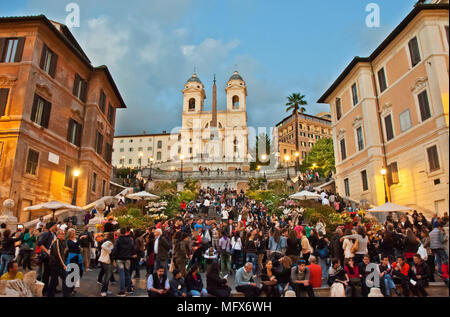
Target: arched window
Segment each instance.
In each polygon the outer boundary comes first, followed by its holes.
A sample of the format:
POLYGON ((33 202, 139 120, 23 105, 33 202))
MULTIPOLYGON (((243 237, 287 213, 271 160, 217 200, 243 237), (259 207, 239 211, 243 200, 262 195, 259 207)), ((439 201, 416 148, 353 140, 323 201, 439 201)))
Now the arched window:
POLYGON ((238 151, 238 141, 236 137, 235 137, 233 142, 234 152, 235 153, 239 152, 238 151))
POLYGON ((234 96, 232 99, 233 107, 233 109, 238 109, 239 107, 239 98, 238 96, 234 96))
POLYGON ((194 98, 191 98, 189 101, 189 109, 187 110, 191 111, 195 111, 195 104, 196 102, 194 98))

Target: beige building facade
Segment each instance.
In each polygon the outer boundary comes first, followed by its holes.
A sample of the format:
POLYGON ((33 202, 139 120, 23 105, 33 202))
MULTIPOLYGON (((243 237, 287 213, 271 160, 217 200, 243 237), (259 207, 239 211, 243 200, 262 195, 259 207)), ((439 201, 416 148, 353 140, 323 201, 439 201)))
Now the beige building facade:
POLYGON ((336 161, 336 188, 341 195, 376 205, 383 204, 386 199, 398 204, 408 206, 429 214, 436 212, 441 215, 448 210, 449 198, 449 10, 448 4, 418 4, 400 24, 368 58, 355 58, 318 102, 329 104, 331 108, 333 133, 336 161), (381 174, 384 169, 387 173, 386 178, 381 174))
POLYGON ((172 159, 170 155, 172 148, 178 141, 178 134, 169 134, 164 131, 160 134, 148 134, 144 133, 140 135, 132 135, 116 136, 114 139, 112 161, 113 166, 120 168, 136 168, 147 167, 153 164, 158 164, 171 161, 172 159))
POLYGON ((298 154, 296 149, 295 124, 295 115, 293 114, 284 119, 276 125, 274 133, 278 137, 273 139, 278 141, 274 144, 278 144, 278 152, 280 156, 280 160, 285 164, 285 156, 288 155, 289 159, 288 163, 290 166, 294 166, 297 155, 298 155, 300 163, 304 160, 311 149, 317 141, 323 138, 332 138, 331 113, 322 112, 314 116, 303 113, 299 113, 297 118, 298 126, 298 154))

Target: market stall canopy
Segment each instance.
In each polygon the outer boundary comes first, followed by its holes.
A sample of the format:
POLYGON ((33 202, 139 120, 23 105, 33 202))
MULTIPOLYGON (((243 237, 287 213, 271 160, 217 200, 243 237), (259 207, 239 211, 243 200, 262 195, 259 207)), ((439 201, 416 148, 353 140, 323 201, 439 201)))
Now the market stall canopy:
POLYGON ((321 195, 320 195, 316 193, 304 190, 302 191, 297 193, 290 196, 288 196, 292 199, 302 200, 317 199, 321 198, 321 195))
POLYGON ((412 211, 413 209, 408 207, 399 205, 389 202, 384 204, 368 210, 368 212, 403 212, 412 211))
POLYGON ((160 198, 159 196, 151 194, 145 191, 144 191, 136 193, 127 195, 126 194, 126 198, 132 199, 135 200, 155 200, 160 198))
POLYGON ((51 202, 42 203, 37 205, 31 206, 24 208, 24 211, 37 212, 39 212, 52 211, 53 215, 53 219, 57 210, 63 210, 61 209, 72 210, 80 211, 84 210, 80 207, 65 203, 57 201, 49 201, 51 202))

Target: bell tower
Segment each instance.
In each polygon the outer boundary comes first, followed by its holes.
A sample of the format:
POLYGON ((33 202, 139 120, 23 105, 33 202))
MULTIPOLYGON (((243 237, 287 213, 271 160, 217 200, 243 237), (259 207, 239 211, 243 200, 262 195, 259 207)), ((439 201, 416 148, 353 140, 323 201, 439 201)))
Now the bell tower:
POLYGON ((203 111, 204 104, 204 100, 206 99, 205 91, 204 90, 204 86, 201 81, 198 77, 195 71, 191 78, 186 82, 182 91, 183 95, 183 113, 199 113, 203 111))
POLYGON ((247 91, 246 84, 242 77, 239 74, 237 70, 230 78, 227 84, 226 90, 227 98, 227 112, 246 112, 246 103, 247 91))

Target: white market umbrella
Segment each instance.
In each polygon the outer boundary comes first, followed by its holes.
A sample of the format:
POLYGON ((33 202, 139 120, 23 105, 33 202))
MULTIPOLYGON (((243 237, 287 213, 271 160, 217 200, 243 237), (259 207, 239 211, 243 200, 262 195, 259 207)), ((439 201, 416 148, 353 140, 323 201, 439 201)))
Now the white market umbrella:
POLYGON ((382 205, 368 210, 368 212, 403 212, 412 211, 413 209, 408 207, 399 205, 389 202, 382 205))
POLYGON ((64 209, 81 211, 84 210, 80 207, 65 203, 57 201, 51 201, 49 202, 48 202, 24 208, 24 211, 37 212, 48 211, 52 211, 53 215, 53 219, 54 219, 56 210, 60 210, 64 209))
POLYGON ((321 195, 311 192, 304 190, 303 191, 296 193, 290 196, 291 199, 303 200, 316 199, 322 198, 321 195))
POLYGON ((130 199, 137 200, 155 200, 160 198, 159 196, 151 194, 145 191, 127 195, 126 197, 130 199))

